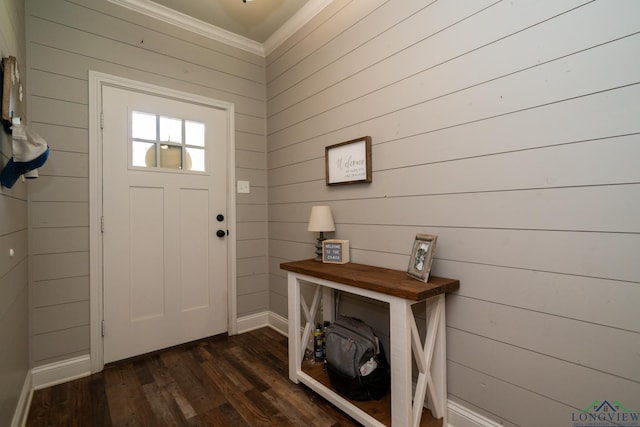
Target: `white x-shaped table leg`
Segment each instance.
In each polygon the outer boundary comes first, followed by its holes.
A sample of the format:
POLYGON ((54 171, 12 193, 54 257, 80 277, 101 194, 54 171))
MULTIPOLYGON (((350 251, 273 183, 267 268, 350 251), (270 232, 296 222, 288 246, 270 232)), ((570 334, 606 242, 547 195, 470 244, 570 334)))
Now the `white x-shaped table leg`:
POLYGON ((436 418, 442 418, 446 416, 446 386, 443 382, 443 377, 435 381, 431 374, 435 353, 439 364, 446 363, 444 356, 444 295, 440 295, 427 300, 427 331, 423 347, 414 316, 412 316, 411 331, 412 352, 418 369, 418 377, 413 402, 413 420, 414 426, 419 426, 425 399, 427 392, 432 403, 431 407, 436 418))
POLYGON ((308 341, 311 335, 317 311, 321 300, 322 288, 320 285, 316 285, 316 286, 311 306, 308 307, 303 295, 300 293, 300 305, 303 311, 306 321, 300 345, 300 360, 304 359, 304 355, 308 341))

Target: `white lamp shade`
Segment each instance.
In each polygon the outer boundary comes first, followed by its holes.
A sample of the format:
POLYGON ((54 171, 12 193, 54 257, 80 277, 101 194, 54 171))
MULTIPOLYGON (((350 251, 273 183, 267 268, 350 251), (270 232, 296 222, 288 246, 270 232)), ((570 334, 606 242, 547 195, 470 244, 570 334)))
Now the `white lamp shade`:
POLYGON ((335 227, 330 207, 328 206, 313 206, 311 212, 310 218, 309 220, 308 231, 317 232, 322 232, 335 231, 335 227))

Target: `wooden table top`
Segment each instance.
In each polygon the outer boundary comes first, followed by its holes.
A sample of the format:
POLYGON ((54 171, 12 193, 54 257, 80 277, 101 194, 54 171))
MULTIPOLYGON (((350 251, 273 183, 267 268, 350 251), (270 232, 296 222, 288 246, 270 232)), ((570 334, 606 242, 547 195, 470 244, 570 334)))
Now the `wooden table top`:
POLYGON ((292 272, 335 282, 415 301, 423 300, 440 294, 454 291, 459 288, 459 280, 434 276, 430 276, 427 283, 409 277, 405 271, 384 268, 356 263, 336 264, 323 263, 312 259, 282 263, 279 268, 292 272))

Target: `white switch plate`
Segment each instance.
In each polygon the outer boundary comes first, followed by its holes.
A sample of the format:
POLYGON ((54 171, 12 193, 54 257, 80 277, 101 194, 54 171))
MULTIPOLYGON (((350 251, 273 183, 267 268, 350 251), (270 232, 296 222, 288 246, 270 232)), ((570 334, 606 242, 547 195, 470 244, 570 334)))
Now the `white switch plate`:
POLYGON ((250 182, 248 181, 237 181, 237 193, 250 193, 250 182))

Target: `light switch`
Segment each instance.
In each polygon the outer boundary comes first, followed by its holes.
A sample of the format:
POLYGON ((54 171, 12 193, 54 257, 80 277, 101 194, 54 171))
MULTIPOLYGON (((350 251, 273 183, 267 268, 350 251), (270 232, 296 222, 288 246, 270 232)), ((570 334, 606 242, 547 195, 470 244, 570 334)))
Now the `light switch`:
POLYGON ((250 182, 248 181, 237 181, 237 193, 250 193, 250 182))

